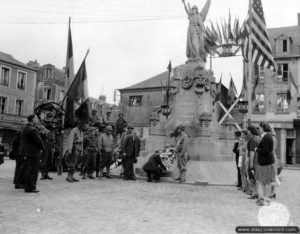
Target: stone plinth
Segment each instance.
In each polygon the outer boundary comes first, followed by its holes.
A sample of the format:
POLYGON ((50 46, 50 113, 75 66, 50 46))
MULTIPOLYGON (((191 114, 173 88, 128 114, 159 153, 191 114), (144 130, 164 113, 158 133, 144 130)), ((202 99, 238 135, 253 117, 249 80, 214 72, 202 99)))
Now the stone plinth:
POLYGON ((217 120, 219 116, 215 109, 214 102, 216 91, 215 79, 210 71, 206 70, 202 63, 190 63, 190 62, 175 69, 174 74, 171 93, 172 93, 171 104, 172 112, 168 118, 162 115, 159 109, 155 111, 152 116, 156 116, 156 118, 152 118, 149 133, 149 137, 146 144, 146 151, 151 152, 160 149, 167 143, 169 134, 179 125, 184 125, 189 138, 189 143, 188 145, 189 153, 192 159, 211 158, 215 160, 216 157, 232 156, 232 149, 233 129, 229 130, 226 126, 222 126, 218 124, 217 120))

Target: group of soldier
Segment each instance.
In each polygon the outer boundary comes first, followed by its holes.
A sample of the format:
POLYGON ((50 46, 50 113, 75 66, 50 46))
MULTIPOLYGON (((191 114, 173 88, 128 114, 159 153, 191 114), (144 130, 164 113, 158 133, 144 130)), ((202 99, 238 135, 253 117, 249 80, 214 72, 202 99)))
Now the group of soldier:
POLYGON ((125 121, 122 114, 119 114, 119 118, 115 125, 110 121, 100 121, 93 113, 91 121, 87 124, 83 122, 78 122, 77 126, 71 130, 68 140, 68 146, 64 158, 68 174, 66 179, 69 183, 80 181, 74 177, 76 167, 80 166, 80 174, 82 175, 82 179, 95 179, 95 176, 101 179, 104 175, 107 178, 111 178, 110 169, 111 165, 115 162, 117 158, 122 158, 123 175, 125 180, 135 180, 133 165, 137 160, 140 149, 140 140, 136 133, 132 131, 134 128, 125 121))
MULTIPOLYGON (((110 110, 102 120, 98 116, 96 110, 93 110, 90 120, 86 122, 78 120, 77 125, 71 131, 68 137, 67 146, 62 159, 67 171, 67 176, 66 181, 71 183, 80 181, 73 176, 78 169, 83 180, 87 178, 92 179, 105 177, 112 178, 110 171, 111 165, 119 158, 122 166, 122 173, 124 180, 136 180, 133 165, 137 160, 140 150, 140 140, 132 126, 125 121, 122 114, 119 114, 119 118, 114 124, 110 119, 110 110)), ((39 170, 42 173, 41 180, 52 180, 48 172, 53 161, 53 156, 58 158, 59 152, 55 144, 54 133, 44 128, 38 128, 38 121, 35 115, 31 115, 27 117, 28 123, 18 132, 12 143, 12 149, 10 153, 10 158, 16 160, 16 165, 14 179, 15 189, 23 189, 28 193, 35 193, 39 192, 36 188, 39 170)))

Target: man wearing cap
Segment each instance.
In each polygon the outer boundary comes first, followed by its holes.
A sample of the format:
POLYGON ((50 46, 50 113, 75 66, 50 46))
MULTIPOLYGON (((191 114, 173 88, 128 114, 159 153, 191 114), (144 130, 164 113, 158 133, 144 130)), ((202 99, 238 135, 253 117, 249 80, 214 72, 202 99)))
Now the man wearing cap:
POLYGON ((81 157, 83 153, 83 130, 85 123, 80 121, 75 128, 72 129, 69 136, 68 141, 67 151, 65 160, 66 166, 67 164, 68 175, 66 179, 69 182, 77 182, 80 181, 74 178, 75 168, 78 162, 80 156, 81 157))
POLYGON ((186 170, 186 166, 188 158, 188 151, 187 147, 188 141, 188 137, 185 132, 184 133, 185 128, 183 125, 179 125, 181 126, 178 126, 177 131, 178 138, 176 147, 177 149, 178 154, 177 157, 177 166, 179 170, 179 176, 174 180, 178 180, 180 183, 185 181, 186 170))
POLYGON ((134 169, 133 165, 137 160, 140 150, 140 141, 136 135, 132 133, 134 128, 130 125, 129 124, 127 128, 128 130, 128 134, 123 145, 122 146, 123 159, 124 171, 124 180, 136 180, 134 173, 134 169))
POLYGON ((39 132, 35 126, 36 126, 37 120, 35 116, 36 115, 29 115, 27 119, 28 121, 27 125, 24 128, 22 132, 21 141, 22 141, 24 145, 26 161, 25 172, 25 185, 24 189, 26 193, 36 193, 40 191, 36 190, 36 186, 38 175, 42 150, 44 149, 44 145, 41 137, 39 132))
POLYGON ((114 147, 114 143, 112 133, 112 128, 109 124, 105 129, 105 133, 100 136, 98 142, 98 148, 100 152, 101 156, 100 171, 99 177, 100 179, 103 175, 103 169, 106 168, 107 172, 106 176, 107 178, 111 178, 110 173, 110 167, 112 163, 112 158, 114 147))

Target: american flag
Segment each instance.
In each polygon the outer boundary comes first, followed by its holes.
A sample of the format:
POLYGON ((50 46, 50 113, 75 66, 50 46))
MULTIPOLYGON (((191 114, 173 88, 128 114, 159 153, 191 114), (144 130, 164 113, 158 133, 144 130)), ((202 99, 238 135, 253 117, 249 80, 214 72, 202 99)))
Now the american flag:
POLYGON ((243 41, 242 42, 242 51, 244 59, 248 62, 250 46, 249 45, 249 23, 251 19, 252 39, 252 61, 253 63, 271 70, 275 71, 275 64, 270 43, 268 34, 266 28, 266 26, 263 9, 261 0, 253 0, 251 8, 251 11, 249 10, 248 18, 241 29, 243 41), (252 17, 249 17, 251 12, 252 13, 252 17))

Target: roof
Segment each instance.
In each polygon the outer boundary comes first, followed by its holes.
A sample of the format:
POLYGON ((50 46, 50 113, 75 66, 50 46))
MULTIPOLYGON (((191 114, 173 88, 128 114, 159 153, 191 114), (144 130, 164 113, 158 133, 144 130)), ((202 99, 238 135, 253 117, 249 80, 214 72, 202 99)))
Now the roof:
POLYGON ((290 49, 289 53, 285 55, 283 54, 279 54, 275 56, 275 58, 279 58, 280 57, 284 58, 285 57, 287 58, 296 57, 300 55, 300 25, 297 25, 297 26, 273 28, 268 29, 268 33, 270 38, 270 42, 272 47, 272 51, 276 52, 276 40, 282 38, 290 38, 291 40, 290 49))
POLYGON ((43 78, 47 78, 43 76, 44 69, 48 68, 52 68, 54 70, 53 77, 52 75, 51 79, 62 82, 66 82, 65 81, 66 74, 64 70, 57 68, 53 65, 51 64, 46 64, 42 66, 41 65, 38 69, 37 67, 37 76, 39 80, 43 78))
POLYGON ((166 83, 168 78, 169 72, 167 71, 162 73, 161 73, 155 76, 138 83, 128 87, 119 90, 122 90, 120 91, 126 90, 143 89, 156 88, 160 88, 161 86, 166 87, 166 83))
POLYGON ((271 42, 274 42, 274 38, 275 39, 280 36, 283 35, 290 37, 293 41, 294 44, 299 45, 300 45, 300 26, 298 25, 296 26, 284 27, 276 28, 272 28, 268 29, 268 31, 271 42))
POLYGON ((36 71, 35 69, 15 59, 12 55, 8 54, 5 53, 0 51, 0 61, 6 62, 11 64, 15 65, 31 70, 36 71))

